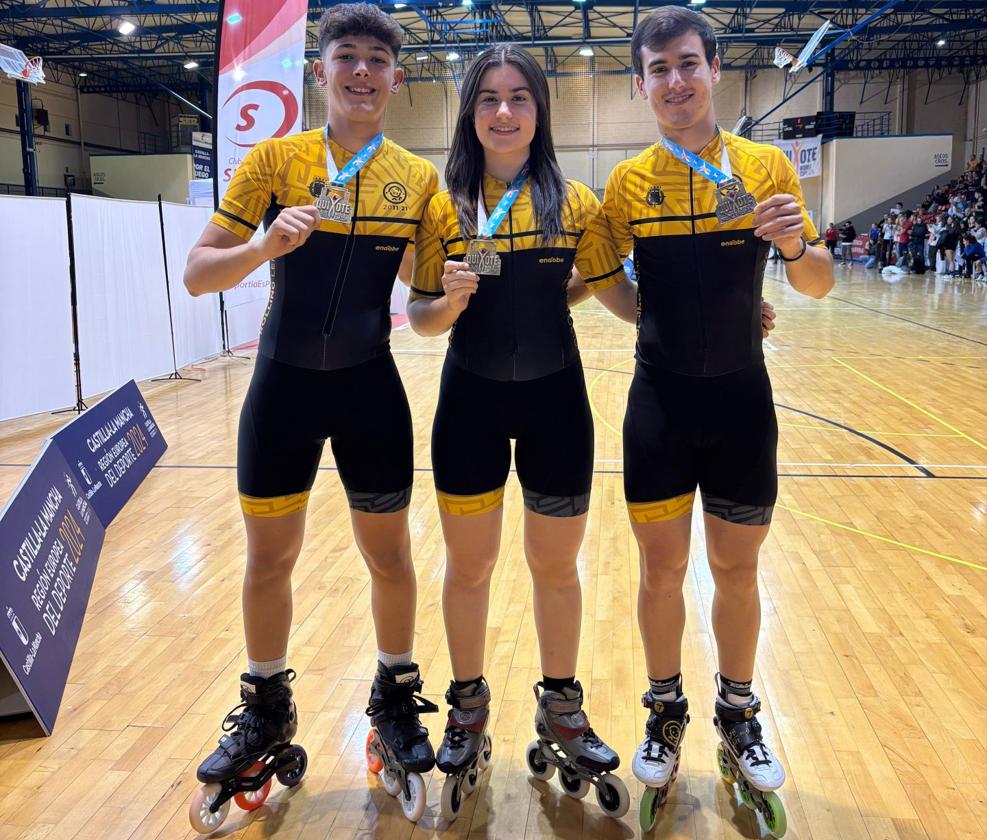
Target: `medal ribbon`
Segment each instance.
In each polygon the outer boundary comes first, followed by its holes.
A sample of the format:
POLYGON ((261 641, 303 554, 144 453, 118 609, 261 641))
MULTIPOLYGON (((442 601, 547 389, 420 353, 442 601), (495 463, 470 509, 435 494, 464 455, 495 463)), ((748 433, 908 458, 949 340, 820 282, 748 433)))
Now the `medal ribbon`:
POLYGON ((478 238, 483 239, 491 239, 517 198, 528 177, 527 163, 513 180, 488 219, 486 212, 482 195, 482 187, 477 206, 478 238))
POLYGON ((383 143, 383 134, 379 133, 366 144, 344 167, 340 172, 336 166, 329 143, 328 124, 324 129, 327 165, 327 171, 331 185, 335 187, 342 187, 361 169, 368 163, 383 143))
POLYGON ((721 169, 717 167, 690 151, 664 137, 660 138, 663 148, 698 174, 713 182, 717 186, 733 178, 725 141, 720 136, 722 146, 721 153, 721 169))

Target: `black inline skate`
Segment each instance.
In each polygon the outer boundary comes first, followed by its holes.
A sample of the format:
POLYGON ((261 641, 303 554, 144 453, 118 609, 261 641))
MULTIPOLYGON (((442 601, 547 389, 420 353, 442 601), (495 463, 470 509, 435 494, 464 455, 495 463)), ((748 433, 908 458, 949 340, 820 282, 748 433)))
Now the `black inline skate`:
POLYGON ((492 740, 486 730, 489 715, 490 691, 486 681, 481 679, 479 683, 472 687, 472 693, 464 694, 451 686, 445 696, 451 707, 444 736, 436 757, 436 765, 447 777, 442 788, 441 809, 442 816, 449 822, 454 821, 460 812, 463 797, 468 795, 476 788, 480 772, 489 765, 492 752, 492 740))
POLYGON ((366 754, 369 769, 379 775, 387 794, 399 798, 404 815, 412 822, 417 822, 424 813, 426 794, 421 774, 430 771, 435 763, 434 753, 428 739, 428 729, 419 722, 419 714, 438 712, 438 706, 415 693, 423 687, 417 664, 411 663, 389 667, 379 663, 366 712, 371 719, 372 727, 367 737, 366 754))
POLYGON ((223 724, 224 734, 214 752, 203 761, 197 771, 197 779, 204 784, 193 796, 189 812, 191 826, 200 833, 212 833, 225 821, 232 798, 243 810, 252 811, 262 806, 269 794, 274 776, 286 787, 292 787, 301 782, 307 767, 307 757, 303 747, 289 743, 297 731, 297 715, 290 685, 296 674, 290 669, 268 678, 242 674, 241 679, 241 703, 228 714, 223 724))

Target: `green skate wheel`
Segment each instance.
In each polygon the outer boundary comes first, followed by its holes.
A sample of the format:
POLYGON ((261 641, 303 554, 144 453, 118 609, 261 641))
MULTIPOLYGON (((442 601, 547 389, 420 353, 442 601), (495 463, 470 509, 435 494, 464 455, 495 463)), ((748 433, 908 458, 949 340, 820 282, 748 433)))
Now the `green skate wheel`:
POLYGON ((779 796, 773 791, 764 794, 762 810, 766 826, 771 834, 777 838, 783 837, 787 830, 787 819, 783 804, 779 796))
POLYGON ((735 783, 735 778, 728 762, 724 746, 721 742, 717 747, 717 761, 721 777, 726 784, 731 785, 735 783))
POLYGON ((640 825, 643 833, 650 832, 656 825, 658 814, 662 804, 662 799, 660 795, 660 789, 652 787, 646 787, 640 803, 639 814, 640 825))

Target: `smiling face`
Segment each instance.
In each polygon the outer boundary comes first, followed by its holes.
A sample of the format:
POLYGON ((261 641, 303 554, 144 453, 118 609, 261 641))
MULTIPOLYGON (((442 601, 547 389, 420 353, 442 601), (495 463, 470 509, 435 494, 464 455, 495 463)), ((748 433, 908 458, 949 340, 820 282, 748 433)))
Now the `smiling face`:
POLYGON ((697 32, 689 32, 665 43, 657 50, 642 45, 640 52, 643 76, 634 76, 638 92, 649 104, 663 133, 676 133, 695 128, 708 128, 711 132, 716 125, 712 110, 712 87, 720 80, 720 63, 718 55, 710 64, 706 59, 702 40, 697 32))
POLYGON ((473 109, 473 120, 477 136, 486 153, 504 157, 526 155, 537 129, 537 106, 528 82, 520 70, 511 64, 502 64, 490 67, 482 76, 473 109))
POLYGON ((314 62, 314 72, 320 86, 328 90, 330 121, 349 120, 356 122, 382 122, 388 98, 399 90, 405 72, 397 66, 392 52, 384 42, 370 36, 345 36, 328 44, 321 59, 314 62))

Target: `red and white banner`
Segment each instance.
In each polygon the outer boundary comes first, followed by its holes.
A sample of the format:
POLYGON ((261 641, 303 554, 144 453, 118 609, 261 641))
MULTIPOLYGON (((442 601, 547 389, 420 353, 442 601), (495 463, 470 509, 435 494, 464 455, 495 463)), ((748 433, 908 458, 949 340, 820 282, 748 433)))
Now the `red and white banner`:
MULTIPOLYGON (((308 0, 225 0, 220 7, 214 144, 216 163, 213 169, 217 207, 243 157, 262 139, 285 136, 301 130, 305 40, 308 0)), ((226 307, 230 311, 229 326, 231 347, 256 338, 261 318, 268 299, 270 282, 267 267, 263 266, 233 289, 225 293, 226 307), (232 310, 253 303, 235 316, 232 310)))

